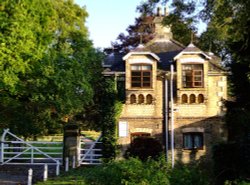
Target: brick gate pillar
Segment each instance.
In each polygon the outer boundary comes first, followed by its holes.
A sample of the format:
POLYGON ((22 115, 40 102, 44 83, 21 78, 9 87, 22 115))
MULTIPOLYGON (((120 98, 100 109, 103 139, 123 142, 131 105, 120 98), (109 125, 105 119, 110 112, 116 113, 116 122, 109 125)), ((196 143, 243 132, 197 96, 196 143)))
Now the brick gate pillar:
POLYGON ((75 157, 76 165, 77 167, 78 165, 78 161, 80 153, 80 129, 78 125, 74 123, 68 123, 64 128, 64 146, 63 159, 63 163, 65 166, 65 161, 67 156, 69 159, 69 164, 72 168, 73 157, 75 157))

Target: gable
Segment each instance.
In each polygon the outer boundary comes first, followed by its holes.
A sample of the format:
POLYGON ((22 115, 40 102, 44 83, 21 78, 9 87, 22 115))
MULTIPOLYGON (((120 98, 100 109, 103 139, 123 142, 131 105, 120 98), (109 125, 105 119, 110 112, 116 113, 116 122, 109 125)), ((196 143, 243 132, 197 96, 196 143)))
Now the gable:
POLYGON ((186 48, 173 58, 175 59, 173 60, 177 60, 179 59, 184 55, 198 55, 202 56, 206 59, 210 60, 212 58, 204 52, 198 48, 192 43, 190 43, 186 48))
POLYGON ((149 56, 155 60, 158 61, 161 59, 155 54, 150 52, 131 52, 129 53, 123 57, 123 60, 127 60, 132 57, 134 57, 134 58, 139 60, 142 56, 149 56))
POLYGON ((182 55, 178 58, 178 62, 183 63, 181 64, 190 63, 203 63, 207 60, 206 59, 203 55, 199 54, 184 54, 186 55, 182 55))

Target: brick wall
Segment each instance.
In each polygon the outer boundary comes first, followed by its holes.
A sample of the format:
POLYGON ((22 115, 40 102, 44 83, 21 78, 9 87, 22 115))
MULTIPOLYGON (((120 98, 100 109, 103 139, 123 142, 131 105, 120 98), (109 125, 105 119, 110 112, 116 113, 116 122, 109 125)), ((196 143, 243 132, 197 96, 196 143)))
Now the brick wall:
POLYGON ((174 129, 175 133, 175 159, 182 162, 187 163, 193 160, 197 160, 201 159, 206 160, 210 160, 212 156, 212 149, 213 145, 222 141, 225 141, 227 137, 227 133, 225 128, 225 124, 222 118, 220 117, 211 117, 209 118, 179 118, 175 119, 175 125, 174 129), (184 130, 187 128, 191 130, 194 129, 198 129, 203 130, 204 141, 204 146, 202 150, 187 150, 183 149, 183 136, 184 130))
MULTIPOLYGON (((191 161, 203 159, 207 160, 211 159, 212 150, 212 146, 217 143, 227 139, 225 124, 221 116, 223 115, 224 109, 222 105, 223 99, 227 99, 226 76, 222 73, 213 71, 209 71, 208 61, 204 59, 203 63, 204 77, 204 87, 200 88, 183 88, 182 83, 182 73, 181 64, 177 61, 174 84, 175 88, 174 95, 175 102, 174 106, 178 111, 174 113, 175 117, 175 125, 174 129, 175 133, 175 159, 187 163, 191 161), (183 149, 183 134, 185 129, 201 129, 204 137, 204 146, 202 150, 187 150, 183 149), (183 104, 181 97, 185 93, 189 98, 192 93, 195 97, 195 102, 193 103, 188 102, 183 104), (198 97, 201 93, 203 95, 204 101, 200 103, 198 97)), ((157 62, 152 61, 152 88, 142 89, 131 88, 131 74, 130 69, 132 60, 147 60, 151 57, 141 56, 131 56, 126 62, 126 102, 123 106, 122 114, 119 120, 128 123, 128 133, 127 137, 119 137, 119 144, 124 145, 123 149, 129 145, 131 141, 131 133, 138 132, 144 132, 148 133, 162 141, 164 114, 163 106, 164 102, 164 78, 157 76, 157 62), (141 104, 137 102, 131 105, 130 98, 133 93, 136 97, 138 101, 138 95, 142 95, 145 97, 149 94, 153 96, 153 101, 150 105, 145 103, 141 104)), ((201 55, 184 56, 187 57, 191 57, 201 61, 201 55)))

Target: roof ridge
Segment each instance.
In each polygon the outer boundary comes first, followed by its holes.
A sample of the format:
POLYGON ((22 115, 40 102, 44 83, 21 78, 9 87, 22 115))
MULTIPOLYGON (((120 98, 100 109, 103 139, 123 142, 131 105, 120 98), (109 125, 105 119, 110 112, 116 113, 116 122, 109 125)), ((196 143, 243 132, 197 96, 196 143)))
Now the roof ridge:
POLYGON ((181 47, 183 47, 184 50, 185 46, 181 43, 178 41, 174 39, 170 39, 170 40, 181 47))

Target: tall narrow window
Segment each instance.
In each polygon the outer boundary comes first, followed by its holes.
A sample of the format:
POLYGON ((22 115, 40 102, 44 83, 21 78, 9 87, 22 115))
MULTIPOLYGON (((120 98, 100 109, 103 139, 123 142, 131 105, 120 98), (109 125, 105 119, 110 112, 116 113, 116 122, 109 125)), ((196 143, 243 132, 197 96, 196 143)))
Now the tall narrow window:
POLYGON ((135 104, 136 102, 136 97, 133 93, 130 97, 130 102, 131 104, 135 104))
POLYGON ((190 104, 195 103, 196 103, 196 98, 194 94, 191 94, 189 98, 189 100, 190 104))
POLYGON ((183 65, 182 66, 182 83, 184 88, 193 88, 202 87, 204 86, 204 82, 203 78, 204 78, 203 64, 185 64, 183 65))
POLYGON ((146 97, 146 103, 148 104, 152 104, 153 100, 153 99, 152 95, 148 94, 146 97))
POLYGON ((131 68, 131 87, 138 88, 150 88, 152 84, 151 80, 152 76, 152 66, 150 65, 132 65, 131 68))
POLYGON ((198 103, 204 103, 204 96, 201 94, 199 94, 198 97, 198 103))
POLYGON ((139 104, 143 104, 144 102, 144 97, 141 93, 138 97, 138 102, 139 104))
POLYGON ((188 103, 188 96, 185 94, 183 94, 181 98, 181 101, 183 104, 188 103))

